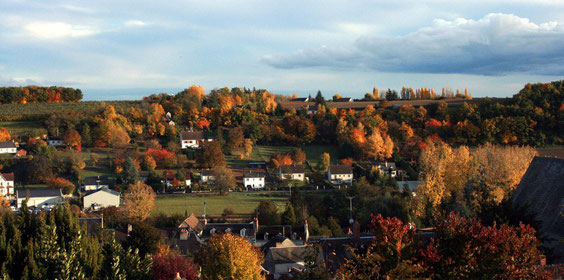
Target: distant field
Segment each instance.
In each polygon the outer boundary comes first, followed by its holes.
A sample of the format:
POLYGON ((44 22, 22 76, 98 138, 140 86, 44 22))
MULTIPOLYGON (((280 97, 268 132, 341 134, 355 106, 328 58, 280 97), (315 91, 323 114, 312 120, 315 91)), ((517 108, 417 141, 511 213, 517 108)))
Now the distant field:
POLYGON ((208 215, 222 215, 224 208, 232 208, 238 214, 251 214, 262 200, 269 200, 274 202, 282 212, 287 201, 287 194, 275 193, 277 194, 269 194, 258 192, 251 192, 249 193, 232 193, 227 196, 195 196, 191 195, 181 196, 167 196, 169 197, 158 196, 155 202, 155 206, 150 214, 155 215, 160 212, 168 214, 177 213, 184 214, 186 209, 188 213, 192 213, 199 215, 203 215, 203 202, 206 201, 206 211, 208 215))
POLYGON ((98 112, 108 104, 110 104, 114 106, 118 112, 123 112, 132 106, 137 107, 143 102, 139 100, 140 101, 92 101, 74 102, 52 103, 38 103, 16 104, 0 104, 0 120, 6 121, 7 120, 35 120, 49 116, 50 114, 59 113, 64 113, 72 111, 80 112, 82 114, 90 114, 98 112))
POLYGON ((12 137, 22 136, 26 134, 33 136, 40 136, 46 133, 46 130, 42 128, 40 121, 4 121, 0 123, 0 127, 3 127, 7 129, 12 137))
MULTIPOLYGON (((226 160, 228 165, 246 165, 251 162, 260 161, 264 161, 268 162, 271 156, 277 153, 290 153, 296 146, 268 146, 258 145, 253 148, 253 151, 249 157, 242 160, 238 159, 236 155, 226 155, 226 160)), ((339 155, 338 152, 338 147, 333 145, 309 145, 305 146, 299 146, 306 154, 307 159, 311 164, 316 165, 318 162, 321 154, 326 152, 330 154, 332 163, 337 163, 339 155)))

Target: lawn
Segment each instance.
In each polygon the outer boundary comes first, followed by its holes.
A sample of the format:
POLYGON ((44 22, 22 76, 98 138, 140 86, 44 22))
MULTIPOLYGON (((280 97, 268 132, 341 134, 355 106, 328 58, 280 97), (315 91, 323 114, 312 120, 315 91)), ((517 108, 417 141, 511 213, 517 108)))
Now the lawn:
POLYGON ((0 127, 7 128, 10 133, 12 137, 22 136, 28 134, 32 136, 40 136, 46 133, 46 130, 42 128, 40 121, 5 121, 0 123, 0 127))
POLYGON ((111 149, 95 148, 85 149, 81 152, 84 158, 86 163, 86 167, 82 170, 81 169, 80 176, 82 180, 84 177, 93 176, 102 176, 106 175, 112 177, 113 173, 110 169, 109 159, 110 157, 111 149), (91 153, 98 155, 98 162, 94 163, 91 158, 91 153))
POLYGON ((251 192, 249 193, 232 193, 227 196, 196 196, 192 195, 180 196, 158 196, 155 202, 155 206, 152 211, 152 216, 160 212, 168 214, 178 213, 183 215, 186 209, 188 213, 193 213, 196 215, 203 215, 203 202, 206 201, 206 211, 208 215, 221 215, 226 208, 232 208, 238 214, 251 214, 262 200, 270 200, 274 202, 282 213, 287 201, 287 194, 275 193, 277 194, 258 192, 251 192))

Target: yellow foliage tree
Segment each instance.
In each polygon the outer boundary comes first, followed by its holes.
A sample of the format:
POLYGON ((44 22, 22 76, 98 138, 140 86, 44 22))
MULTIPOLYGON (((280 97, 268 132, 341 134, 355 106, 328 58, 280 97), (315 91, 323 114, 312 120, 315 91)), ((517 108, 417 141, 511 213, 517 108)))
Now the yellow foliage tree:
POLYGON ((135 182, 135 183, 128 186, 128 190, 125 192, 124 199, 124 204, 123 209, 127 217, 135 221, 144 221, 149 215, 154 205, 155 194, 152 188, 145 184, 139 181, 135 182))
POLYGON ((263 258, 262 253, 256 248, 255 248, 243 237, 227 233, 225 234, 215 234, 211 236, 206 247, 197 255, 196 260, 201 265, 201 279, 205 280, 228 279, 243 279, 248 280, 263 279, 261 265, 263 258))

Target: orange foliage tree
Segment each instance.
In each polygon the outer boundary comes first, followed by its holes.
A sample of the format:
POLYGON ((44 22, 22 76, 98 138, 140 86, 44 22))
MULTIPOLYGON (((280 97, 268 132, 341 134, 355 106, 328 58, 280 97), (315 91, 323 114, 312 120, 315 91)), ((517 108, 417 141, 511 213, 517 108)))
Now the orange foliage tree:
POLYGON ((0 141, 9 141, 11 140, 11 136, 9 131, 6 128, 0 127, 0 141))

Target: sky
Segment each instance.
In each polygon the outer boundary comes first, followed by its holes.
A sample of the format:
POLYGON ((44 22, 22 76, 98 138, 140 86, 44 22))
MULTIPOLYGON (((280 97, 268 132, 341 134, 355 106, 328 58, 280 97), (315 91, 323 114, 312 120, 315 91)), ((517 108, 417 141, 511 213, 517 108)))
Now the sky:
POLYGON ((264 0, 210 1, 173 0, 163 1, 124 1, 0 0, 0 86, 51 85, 81 88, 87 100, 138 99, 149 94, 164 92, 173 94, 194 84, 210 89, 224 87, 257 87, 281 94, 315 95, 318 89, 328 98, 335 94, 359 98, 374 88, 399 90, 402 86, 435 88, 468 89, 473 96, 506 97, 516 93, 527 83, 559 81, 564 75, 564 0, 444 0, 428 1, 416 0, 370 1, 303 0, 271 1, 264 0))

